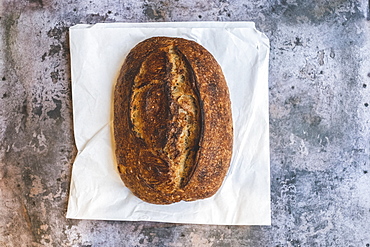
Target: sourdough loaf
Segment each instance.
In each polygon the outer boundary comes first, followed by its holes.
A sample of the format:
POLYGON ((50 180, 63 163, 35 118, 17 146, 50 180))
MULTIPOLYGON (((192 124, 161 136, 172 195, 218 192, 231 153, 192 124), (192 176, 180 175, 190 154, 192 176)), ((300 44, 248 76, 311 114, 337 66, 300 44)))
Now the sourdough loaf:
POLYGON ((180 38, 158 37, 153 37, 139 43, 130 51, 125 60, 114 90, 114 119, 113 123, 116 159, 119 173, 126 187, 130 189, 134 195, 147 202, 157 204, 169 204, 183 200, 190 201, 206 198, 215 194, 220 187, 228 170, 232 152, 233 131, 231 109, 228 88, 221 68, 215 59, 206 49, 196 42, 180 38))

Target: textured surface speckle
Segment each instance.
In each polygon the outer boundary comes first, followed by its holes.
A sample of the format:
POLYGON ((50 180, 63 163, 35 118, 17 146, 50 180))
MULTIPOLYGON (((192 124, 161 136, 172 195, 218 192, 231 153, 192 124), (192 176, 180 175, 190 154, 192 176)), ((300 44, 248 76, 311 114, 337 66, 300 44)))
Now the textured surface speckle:
POLYGON ((244 1, 214 0, 167 1, 138 0, 67 1, 45 0, 2 0, 0 4, 0 218, 0 246, 365 246, 370 246, 370 150, 370 29, 368 1, 320 0, 311 1, 293 0, 284 1, 272 0, 244 1), (172 224, 148 222, 124 222, 69 220, 65 218, 72 164, 76 153, 73 136, 68 28, 78 23, 170 21, 254 21, 258 29, 266 34, 271 42, 269 77, 272 226, 220 226, 172 224))

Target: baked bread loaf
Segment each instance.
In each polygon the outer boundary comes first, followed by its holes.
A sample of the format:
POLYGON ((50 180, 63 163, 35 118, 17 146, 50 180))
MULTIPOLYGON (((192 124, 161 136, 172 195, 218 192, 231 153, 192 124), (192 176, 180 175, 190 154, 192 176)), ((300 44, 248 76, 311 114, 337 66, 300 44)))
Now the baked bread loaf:
POLYGON ((196 42, 180 38, 158 37, 152 37, 139 43, 127 55, 114 90, 114 120, 113 125, 114 131, 115 151, 118 169, 122 180, 132 193, 144 201, 156 204, 169 204, 183 200, 190 201, 206 198, 215 194, 222 184, 228 170, 232 153, 233 131, 230 99, 227 85, 220 66, 211 54, 203 47, 196 42))

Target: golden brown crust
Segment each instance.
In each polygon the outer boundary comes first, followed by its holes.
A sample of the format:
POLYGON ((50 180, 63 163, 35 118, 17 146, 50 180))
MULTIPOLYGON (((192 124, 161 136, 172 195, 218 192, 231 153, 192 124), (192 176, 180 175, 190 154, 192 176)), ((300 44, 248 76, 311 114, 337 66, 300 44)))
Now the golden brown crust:
POLYGON ((114 136, 116 147, 115 151, 118 169, 125 185, 138 197, 147 202, 157 204, 169 204, 183 200, 190 201, 206 198, 215 194, 221 185, 228 170, 232 152, 233 131, 230 100, 227 85, 220 67, 212 55, 203 47, 195 42, 180 38, 158 37, 153 37, 137 44, 129 53, 122 67, 114 92, 114 136))

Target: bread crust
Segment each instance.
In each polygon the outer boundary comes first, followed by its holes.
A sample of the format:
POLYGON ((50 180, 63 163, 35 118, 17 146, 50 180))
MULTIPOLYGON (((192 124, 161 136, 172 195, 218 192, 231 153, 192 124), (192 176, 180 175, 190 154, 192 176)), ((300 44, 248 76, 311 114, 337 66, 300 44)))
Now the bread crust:
POLYGON ((117 167, 124 184, 138 197, 144 201, 155 204, 169 204, 183 200, 192 201, 209 197, 215 194, 222 184, 228 170, 232 153, 233 133, 231 106, 228 88, 221 68, 213 56, 203 47, 196 42, 180 38, 160 37, 153 37, 139 43, 128 54, 123 65, 114 90, 114 117, 113 126, 117 167))

